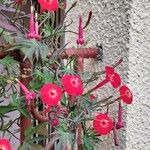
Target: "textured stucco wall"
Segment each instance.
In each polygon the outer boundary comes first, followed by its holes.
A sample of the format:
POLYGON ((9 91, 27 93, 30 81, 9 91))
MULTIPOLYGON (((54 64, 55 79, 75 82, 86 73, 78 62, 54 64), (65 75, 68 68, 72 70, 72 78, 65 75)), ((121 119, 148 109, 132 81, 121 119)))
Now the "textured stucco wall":
MULTIPOLYGON (((130 10, 130 3, 126 0, 90 0, 84 1, 86 0, 79 0, 78 6, 69 13, 67 20, 68 22, 73 21, 72 25, 70 27, 71 30, 76 30, 77 32, 78 21, 78 17, 82 12, 84 21, 88 20, 87 19, 88 12, 91 10, 93 12, 93 16, 90 24, 85 31, 85 38, 86 40, 90 40, 88 43, 87 47, 90 46, 95 46, 97 42, 103 44, 104 48, 104 58, 102 62, 94 60, 87 60, 85 70, 96 71, 94 70, 99 71, 104 69, 105 65, 109 64, 110 65, 112 64, 120 58, 123 57, 124 59, 123 63, 117 68, 117 72, 118 70, 123 79, 123 83, 127 83, 128 61, 128 52, 129 50, 127 46, 129 42, 129 17, 128 19, 129 14, 128 10, 130 10)), ((100 144, 98 149, 103 150, 109 150, 118 149, 122 150, 126 148, 126 134, 125 130, 121 129, 121 131, 119 131, 120 141, 120 146, 116 148, 116 147, 112 146, 113 144, 113 139, 111 134, 108 136, 104 136, 103 142, 100 144)), ((113 94, 114 91, 110 88, 110 87, 106 86, 101 89, 96 92, 96 93, 101 98, 107 95, 113 94)), ((66 40, 71 42, 70 43, 69 47, 70 46, 74 45, 76 40, 76 36, 68 34, 67 36, 66 34, 66 40)), ((111 105, 111 111, 115 114, 117 110, 116 104, 115 103, 112 107, 111 105)), ((126 118, 126 106, 124 106, 125 111, 124 118, 126 118)), ((75 0, 71 0, 67 2, 70 4, 75 0)))
MULTIPOLYGON (((149 95, 150 91, 150 75, 149 77, 150 71, 150 43, 149 45, 150 39, 150 0, 87 0, 79 0, 79 6, 72 10, 67 19, 69 23, 69 21, 74 20, 70 28, 71 30, 77 30, 78 20, 78 15, 82 12, 85 22, 89 10, 92 10, 93 16, 91 23, 85 32, 85 36, 87 40, 89 39, 90 41, 87 46, 95 46, 96 42, 101 43, 102 41, 104 48, 104 58, 103 62, 99 62, 95 60, 87 60, 85 69, 90 69, 91 71, 103 69, 106 64, 110 64, 122 56, 124 59, 123 63, 117 69, 120 73, 123 78, 123 82, 129 86, 133 91, 134 99, 134 103, 128 107, 124 106, 124 118, 126 123, 125 130, 120 131, 120 146, 116 148, 117 147, 111 146, 112 142, 111 138, 105 137, 106 141, 100 144, 98 149, 103 150, 111 150, 115 149, 122 150, 150 150, 150 117, 149 113, 150 109, 149 95)), ((71 41, 70 46, 75 44, 76 37, 72 35, 66 35, 67 41, 71 41)), ((105 89, 106 94, 113 92, 105 87, 97 92, 102 97, 105 89)), ((71 0, 67 3, 71 4, 74 0, 71 0)), ((112 111, 115 112, 115 107, 114 105, 112 111)))
POLYGON ((150 1, 148 0, 133 0, 130 14, 130 21, 131 25, 130 32, 129 53, 129 83, 132 88, 134 92, 134 103, 132 107, 128 107, 127 112, 127 150, 149 150, 150 148, 150 1))

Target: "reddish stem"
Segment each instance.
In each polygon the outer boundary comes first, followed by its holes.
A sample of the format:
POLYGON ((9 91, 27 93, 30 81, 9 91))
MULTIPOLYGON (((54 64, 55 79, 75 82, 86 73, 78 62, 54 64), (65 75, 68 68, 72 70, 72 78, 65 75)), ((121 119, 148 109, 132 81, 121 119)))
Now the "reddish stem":
POLYGON ((113 130, 114 140, 114 144, 115 146, 119 146, 119 143, 117 135, 116 124, 115 119, 114 122, 114 126, 113 130))
POLYGON ((25 94, 29 93, 29 91, 24 84, 22 84, 17 78, 16 80, 19 84, 21 88, 21 89, 25 94))
POLYGON ((31 112, 34 118, 38 120, 40 122, 45 122, 49 120, 49 117, 45 115, 44 115, 43 111, 41 114, 38 110, 39 109, 35 107, 34 101, 32 101, 31 104, 31 112))
POLYGON ((123 108, 122 110, 121 102, 119 100, 119 104, 118 115, 118 122, 122 122, 122 114, 123 108))
POLYGON ((84 44, 83 31, 83 25, 82 16, 80 14, 79 21, 79 25, 78 38, 76 42, 78 42, 76 43, 81 45, 84 44))
MULTIPOLYGON (((76 72, 77 70, 78 74, 81 74, 83 72, 84 60, 83 58, 79 57, 76 59, 75 67, 74 65, 76 72)), ((83 129, 82 128, 81 122, 77 127, 77 134, 78 132, 77 142, 78 150, 81 150, 82 146, 81 148, 82 140, 81 138, 82 134, 81 136, 82 132, 83 129)), ((79 112, 81 111, 80 108, 77 108, 79 112)))
POLYGON ((35 37, 35 22, 34 18, 35 20, 34 15, 34 8, 35 7, 31 6, 30 14, 30 18, 29 29, 29 34, 28 32, 27 38, 32 39, 36 38, 35 37))
POLYGON ((119 129, 124 127, 124 124, 122 118, 122 113, 123 111, 120 100, 119 102, 118 115, 118 122, 116 124, 116 129, 119 129))
POLYGON ((83 38, 83 25, 82 16, 80 16, 79 19, 79 38, 83 38))
POLYGON ((88 19, 84 27, 82 28, 84 29, 89 25, 92 15, 92 11, 90 11, 88 17, 88 19))
POLYGON ((36 12, 35 17, 35 37, 38 41, 39 40, 42 38, 39 33, 39 29, 38 20, 38 14, 36 12))
POLYGON ((30 23, 29 30, 30 28, 30 33, 35 33, 35 27, 34 14, 34 8, 35 7, 31 6, 30 19, 30 23))
MULTIPOLYGON (((31 80, 31 65, 30 61, 26 59, 26 60, 20 63, 20 71, 21 75, 25 75, 27 77, 25 78, 20 78, 21 83, 25 85, 26 86, 28 85, 31 80)), ((21 129, 20 133, 20 137, 21 141, 24 141, 25 139, 25 131, 31 124, 31 119, 26 117, 22 115, 21 114, 20 123, 20 129, 21 129)), ((30 104, 26 106, 26 108, 30 113, 31 109, 31 106, 30 104)), ((24 90, 23 92, 21 88, 21 95, 24 95, 24 90)))
POLYGON ((87 93, 90 93, 96 90, 104 85, 109 82, 109 80, 105 78, 104 80, 103 80, 97 85, 93 88, 88 91, 87 93))

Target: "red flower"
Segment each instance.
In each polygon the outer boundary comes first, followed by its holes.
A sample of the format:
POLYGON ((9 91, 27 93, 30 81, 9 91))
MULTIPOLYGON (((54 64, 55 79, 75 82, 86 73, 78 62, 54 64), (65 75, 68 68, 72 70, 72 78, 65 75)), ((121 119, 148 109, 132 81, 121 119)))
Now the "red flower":
POLYGON ((113 67, 107 66, 105 67, 106 79, 108 79, 112 86, 115 88, 119 87, 121 83, 121 79, 118 73, 115 72, 113 67))
POLYGON ((114 88, 118 88, 119 87, 121 83, 121 79, 119 75, 119 74, 114 71, 114 68, 110 67, 111 66, 106 66, 105 69, 106 76, 105 79, 98 83, 97 85, 87 92, 87 93, 91 93, 91 92, 96 90, 109 82, 111 83, 111 84, 114 88))
POLYGON ((62 90, 61 87, 58 86, 52 83, 46 83, 48 84, 44 84, 42 88, 40 90, 40 94, 42 102, 48 105, 49 106, 57 105, 58 103, 61 99, 62 94, 62 90))
POLYGON ((0 150, 12 150, 9 140, 5 139, 0 139, 0 150))
POLYGON ((78 96, 82 95, 83 91, 83 84, 81 80, 80 76, 76 75, 64 75, 61 80, 62 85, 64 86, 64 90, 69 94, 73 96, 78 96))
POLYGON ((42 10, 52 11, 56 11, 58 8, 58 0, 38 0, 39 4, 40 3, 42 10))
POLYGON ((98 115, 97 115, 93 121, 93 127, 99 134, 104 135, 108 134, 113 128, 114 124, 113 126, 113 122, 111 118, 106 114, 100 114, 98 115))
POLYGON ((131 91, 128 87, 124 85, 125 86, 120 87, 119 91, 120 93, 120 98, 127 104, 131 104, 133 100, 133 96, 131 91))

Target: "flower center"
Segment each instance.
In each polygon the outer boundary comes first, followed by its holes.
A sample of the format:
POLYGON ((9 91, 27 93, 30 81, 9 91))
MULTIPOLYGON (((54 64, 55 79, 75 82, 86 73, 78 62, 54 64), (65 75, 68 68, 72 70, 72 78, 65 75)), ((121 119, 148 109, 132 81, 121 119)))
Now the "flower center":
POLYGON ((78 79, 72 79, 71 82, 73 86, 77 87, 78 85, 78 79))
POLYGON ((0 145, 0 150, 6 150, 5 146, 4 145, 0 145))
POLYGON ((50 92, 49 90, 49 96, 52 97, 56 97, 57 93, 58 92, 54 89, 53 88, 50 92))
POLYGON ((53 1, 51 0, 45 0, 46 3, 51 3, 53 1))
POLYGON ((107 125, 107 121, 106 120, 102 120, 100 124, 102 127, 106 127, 107 125))
POLYGON ((114 82, 114 74, 110 75, 109 74, 110 81, 113 82, 114 82))
POLYGON ((130 91, 128 90, 126 90, 125 95, 130 98, 132 95, 130 91))

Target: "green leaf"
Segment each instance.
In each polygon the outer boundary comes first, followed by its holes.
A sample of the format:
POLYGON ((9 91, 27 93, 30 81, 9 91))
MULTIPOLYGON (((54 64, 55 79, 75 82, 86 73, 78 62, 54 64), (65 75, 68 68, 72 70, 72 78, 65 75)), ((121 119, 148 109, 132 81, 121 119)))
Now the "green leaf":
POLYGON ((23 96, 22 97, 18 97, 18 95, 13 95, 12 97, 12 101, 10 102, 12 106, 16 107, 16 108, 20 113, 26 117, 31 117, 29 112, 28 111, 25 106, 25 100, 23 96))
POLYGON ((45 25, 45 28, 43 28, 44 37, 48 37, 52 35, 53 33, 54 28, 49 24, 45 25))
POLYGON ((12 37, 11 33, 4 31, 3 34, 3 36, 7 43, 10 43, 8 44, 12 45, 14 41, 13 35, 12 37))
POLYGON ((84 138, 83 140, 84 144, 84 148, 87 150, 94 150, 94 147, 90 140, 88 138, 84 138))
POLYGON ((0 116, 12 111, 15 111, 16 109, 16 107, 15 107, 10 104, 6 105, 8 106, 0 106, 0 116))
POLYGON ((27 111, 26 107, 22 107, 24 108, 17 108, 17 109, 23 116, 27 117, 31 117, 30 113, 27 111))
POLYGON ((11 102, 10 102, 12 106, 16 107, 20 107, 23 101, 24 101, 24 97, 18 97, 20 96, 16 94, 12 96, 12 98, 11 102))
POLYGON ((67 104, 67 98, 65 94, 64 93, 62 97, 61 104, 62 106, 66 106, 67 104))
POLYGON ((1 64, 8 67, 12 67, 13 64, 17 64, 18 63, 15 59, 14 61, 14 58, 10 56, 7 56, 2 59, 0 59, 0 64, 1 64))
POLYGON ((41 123, 37 125, 34 127, 31 125, 25 130, 25 133, 26 141, 30 141, 32 137, 33 134, 38 133, 41 128, 42 130, 44 126, 45 127, 47 124, 47 122, 43 123, 41 123))
POLYGON ((94 150, 94 146, 96 146, 96 145, 100 140, 101 139, 97 138, 97 134, 93 129, 87 128, 89 129, 84 130, 83 144, 83 148, 86 150, 94 150))
POLYGON ((25 40, 20 43, 19 44, 23 46, 23 49, 21 49, 25 56, 24 59, 29 58, 32 62, 33 56, 34 53, 35 55, 37 60, 41 57, 43 61, 44 58, 45 60, 48 55, 50 51, 48 46, 44 43, 34 40, 25 40), (25 46, 26 48, 26 49, 24 48, 25 46))
POLYGON ((40 87, 45 83, 53 82, 53 76, 50 72, 46 71, 43 71, 43 72, 37 69, 36 71, 35 69, 34 76, 34 80, 31 81, 30 84, 32 90, 39 90, 40 87))
POLYGON ((66 132, 59 130, 57 131, 55 131, 54 134, 59 135, 59 139, 57 145, 56 144, 56 149, 59 150, 60 146, 65 145, 67 145, 67 143, 71 145, 74 143, 75 137, 74 139, 74 134, 70 132, 64 131, 66 132))

